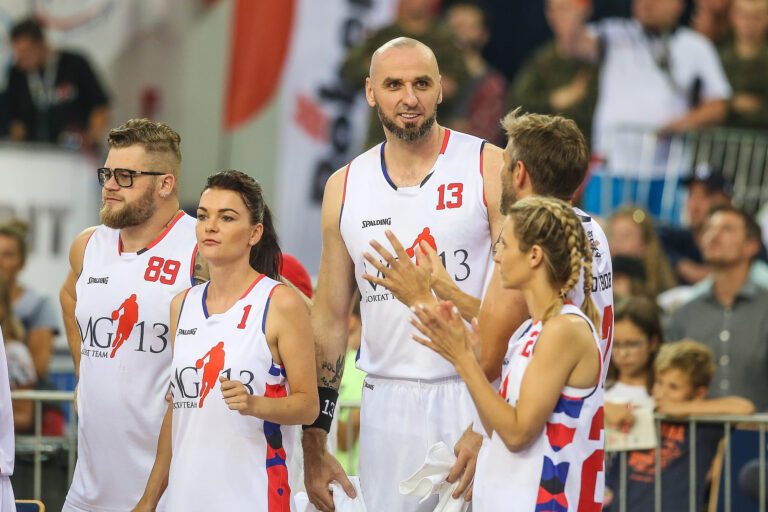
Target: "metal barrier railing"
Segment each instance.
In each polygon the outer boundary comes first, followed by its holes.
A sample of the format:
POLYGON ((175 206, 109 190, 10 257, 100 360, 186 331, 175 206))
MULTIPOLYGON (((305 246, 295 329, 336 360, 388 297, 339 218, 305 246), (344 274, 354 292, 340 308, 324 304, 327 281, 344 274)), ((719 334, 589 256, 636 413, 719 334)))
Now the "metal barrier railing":
POLYGON ((74 407, 74 393, 65 391, 17 390, 11 392, 11 399, 16 400, 30 400, 34 402, 34 435, 16 435, 16 448, 17 452, 29 451, 31 447, 34 454, 33 485, 33 499, 41 500, 42 478, 42 463, 43 453, 52 451, 62 446, 68 450, 68 484, 71 483, 75 464, 77 440, 76 436, 77 432, 76 425, 73 420, 68 427, 66 437, 42 436, 42 422, 43 418, 42 407, 42 402, 69 402, 70 412, 70 418, 75 418, 74 407))
POLYGON ((605 153, 600 156, 604 163, 594 175, 604 178, 600 183, 599 198, 593 205, 594 213, 609 214, 619 204, 636 203, 649 209, 659 218, 675 224, 679 223, 681 207, 680 179, 692 174, 699 165, 705 164, 718 169, 733 183, 733 202, 753 213, 768 202, 768 131, 749 130, 729 128, 718 128, 666 135, 642 126, 622 126, 606 138, 605 153), (631 180, 628 186, 623 180, 631 180), (623 181, 617 184, 617 178, 623 181))
MULTIPOLYGON (((768 414, 759 414, 743 416, 735 415, 702 415, 692 416, 684 420, 659 414, 655 415, 657 443, 654 460, 654 512, 662 512, 662 462, 661 458, 662 446, 662 421, 669 423, 682 423, 688 425, 689 457, 688 502, 690 512, 700 511, 702 503, 698 503, 697 489, 699 481, 705 475, 697 475, 697 424, 722 424, 724 445, 722 471, 724 486, 723 508, 725 512, 732 512, 733 488, 731 471, 732 459, 732 431, 735 426, 757 425, 758 441, 759 490, 758 511, 766 512, 766 451, 765 436, 768 423, 768 414)), ((612 502, 616 503, 618 498, 619 512, 627 512, 627 451, 620 451, 619 456, 619 489, 612 502)), ((666 482, 666 485, 681 485, 683 482, 666 482)))

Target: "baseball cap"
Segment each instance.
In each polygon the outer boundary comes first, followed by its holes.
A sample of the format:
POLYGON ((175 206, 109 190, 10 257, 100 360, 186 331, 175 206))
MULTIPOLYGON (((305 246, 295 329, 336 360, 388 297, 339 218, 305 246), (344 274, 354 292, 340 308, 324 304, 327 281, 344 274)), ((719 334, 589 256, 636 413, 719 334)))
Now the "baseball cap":
POLYGON ((312 281, 309 274, 305 267, 294 257, 289 254, 282 253, 279 274, 293 285, 308 297, 312 299, 313 293, 312 281))
POLYGON ((721 192, 729 196, 733 196, 733 184, 724 176, 719 168, 714 167, 707 162, 698 164, 692 173, 682 180, 682 184, 689 187, 691 183, 696 182, 703 183, 709 192, 721 192))

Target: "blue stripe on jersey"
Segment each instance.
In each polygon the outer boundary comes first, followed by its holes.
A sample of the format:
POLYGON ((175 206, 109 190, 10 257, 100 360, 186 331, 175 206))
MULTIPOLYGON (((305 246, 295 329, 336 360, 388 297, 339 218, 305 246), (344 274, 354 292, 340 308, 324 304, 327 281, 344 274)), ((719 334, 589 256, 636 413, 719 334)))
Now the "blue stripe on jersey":
POLYGON ((398 190, 397 186, 394 183, 389 176, 386 168, 385 157, 385 148, 386 140, 381 145, 380 156, 382 172, 386 180, 389 184, 394 190, 398 190))
POLYGON ((270 304, 271 298, 271 292, 270 295, 267 300, 265 305, 262 323, 262 332, 266 335, 265 331, 265 327, 268 309, 270 304))
POLYGON ((571 398, 561 395, 557 402, 553 413, 563 413, 572 418, 579 418, 581 410, 585 400, 578 398, 571 398))
POLYGON ((204 315, 204 316, 208 320, 209 316, 207 309, 206 302, 207 291, 210 284, 210 281, 206 283, 202 296, 202 307, 204 315))

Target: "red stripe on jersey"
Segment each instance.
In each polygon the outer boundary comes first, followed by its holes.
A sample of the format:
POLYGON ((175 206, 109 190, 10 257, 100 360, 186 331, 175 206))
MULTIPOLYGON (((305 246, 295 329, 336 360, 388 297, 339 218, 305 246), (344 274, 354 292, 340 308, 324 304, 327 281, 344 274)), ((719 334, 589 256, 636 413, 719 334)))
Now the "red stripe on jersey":
POLYGON ((190 280, 192 285, 194 285, 194 278, 195 258, 198 251, 198 247, 197 243, 194 247, 191 259, 190 270, 190 280))
POLYGON ((341 206, 340 211, 339 222, 339 226, 340 226, 345 202, 347 185, 348 175, 354 158, 347 166, 345 173, 344 185, 341 206))
POLYGON ((443 143, 440 152, 440 154, 444 154, 446 150, 449 141, 450 135, 450 129, 446 128, 443 143))
POLYGON ((481 144, 480 159, 480 172, 483 183, 483 187, 482 191, 483 197, 483 203, 487 208, 487 204, 484 186, 484 176, 483 161, 484 149, 485 141, 481 144))
POLYGON ((251 291, 256 285, 259 281, 265 277, 265 274, 260 274, 254 281, 250 286, 240 298, 239 300, 241 300, 245 298, 251 291))
POLYGON ((583 399, 587 397, 571 397, 564 394, 559 395, 563 398, 570 400, 580 401, 581 400, 585 400, 583 399))
POLYGON ((147 251, 159 243, 167 234, 180 219, 185 215, 183 211, 179 211, 176 216, 172 221, 163 231, 158 238, 145 248, 147 251))

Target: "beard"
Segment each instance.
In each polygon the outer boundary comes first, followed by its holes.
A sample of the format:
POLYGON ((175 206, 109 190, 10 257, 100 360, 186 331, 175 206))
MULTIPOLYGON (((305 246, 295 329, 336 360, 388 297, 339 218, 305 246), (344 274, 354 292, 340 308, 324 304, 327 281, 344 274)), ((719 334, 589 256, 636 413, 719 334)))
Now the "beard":
POLYGON ((501 180, 502 187, 501 188, 500 211, 505 217, 509 213, 509 209, 515 204, 518 199, 512 180, 511 172, 507 170, 504 170, 501 180))
POLYGON ((107 227, 115 229, 119 229, 136 226, 142 224, 151 218, 157 210, 157 206, 153 199, 154 187, 148 187, 145 193, 132 204, 125 203, 120 209, 112 209, 108 203, 103 199, 100 211, 100 220, 107 227))
POLYGON ((387 117, 383 112, 377 102, 376 108, 379 118, 383 126, 393 134, 397 138, 406 142, 414 142, 425 136, 432 128, 436 121, 437 109, 438 103, 436 102, 431 116, 426 119, 421 126, 414 122, 405 122, 403 127, 398 126, 394 119, 387 117))

